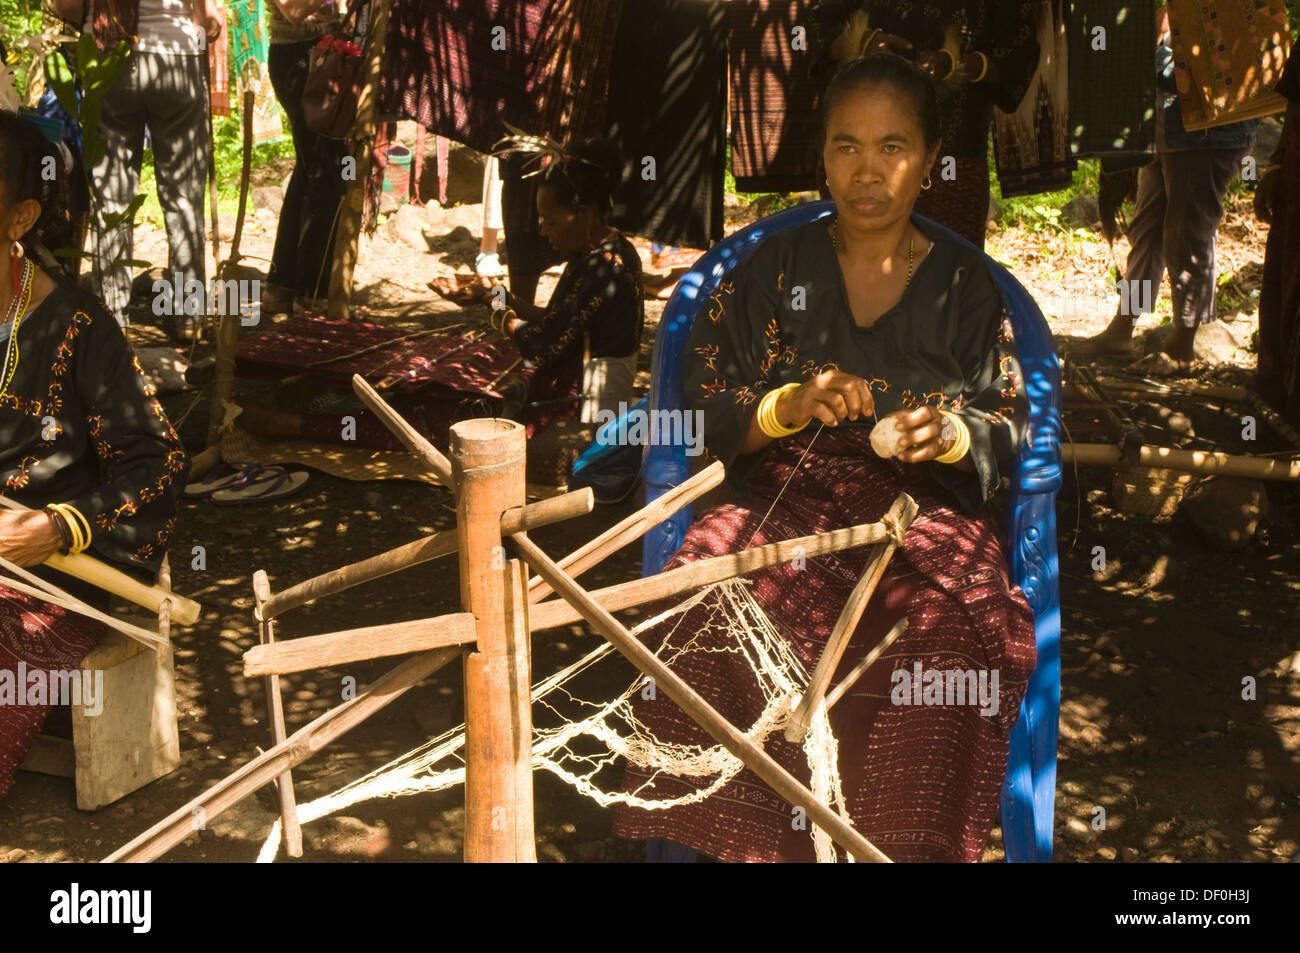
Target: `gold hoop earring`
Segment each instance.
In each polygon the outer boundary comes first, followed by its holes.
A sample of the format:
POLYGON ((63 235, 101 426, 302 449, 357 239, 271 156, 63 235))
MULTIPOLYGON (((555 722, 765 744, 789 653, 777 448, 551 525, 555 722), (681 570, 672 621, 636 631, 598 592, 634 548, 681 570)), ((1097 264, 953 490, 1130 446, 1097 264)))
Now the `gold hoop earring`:
POLYGON ((932 186, 932 181, 930 175, 927 174, 926 178, 922 185, 922 190, 929 190, 932 186))
POLYGON ((11 244, 11 254, 14 259, 21 259, 24 257, 25 251, 23 246, 20 241, 14 240, 11 244))

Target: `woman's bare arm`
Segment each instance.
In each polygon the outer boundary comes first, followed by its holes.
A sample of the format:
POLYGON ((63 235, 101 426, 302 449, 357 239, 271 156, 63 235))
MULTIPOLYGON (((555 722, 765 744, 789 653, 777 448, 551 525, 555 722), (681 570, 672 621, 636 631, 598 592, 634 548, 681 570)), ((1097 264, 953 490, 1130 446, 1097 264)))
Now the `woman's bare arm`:
POLYGON ((272 0, 288 22, 295 25, 303 23, 308 17, 323 5, 324 0, 272 0))

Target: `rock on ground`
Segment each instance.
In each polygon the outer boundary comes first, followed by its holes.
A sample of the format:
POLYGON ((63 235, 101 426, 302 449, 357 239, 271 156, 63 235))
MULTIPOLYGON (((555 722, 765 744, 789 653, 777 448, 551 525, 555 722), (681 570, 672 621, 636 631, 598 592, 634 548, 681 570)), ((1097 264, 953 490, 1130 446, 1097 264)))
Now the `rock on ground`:
POLYGON ((1181 508, 1209 544, 1223 551, 1237 551, 1245 548, 1253 537, 1261 519, 1268 514, 1269 502, 1263 481, 1223 477, 1210 477, 1198 484, 1184 498, 1181 508))

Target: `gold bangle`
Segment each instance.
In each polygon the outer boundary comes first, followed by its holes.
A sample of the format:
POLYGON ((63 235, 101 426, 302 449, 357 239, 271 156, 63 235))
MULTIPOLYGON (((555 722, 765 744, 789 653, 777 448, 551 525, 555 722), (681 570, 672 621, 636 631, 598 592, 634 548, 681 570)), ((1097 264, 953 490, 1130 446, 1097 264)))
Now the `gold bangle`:
POLYGON ((979 56, 981 61, 982 67, 979 75, 970 80, 971 83, 978 83, 984 79, 988 72, 990 63, 988 58, 983 52, 975 51, 975 55, 979 56))
POLYGON ((71 554, 77 554, 82 552, 90 546, 92 539, 92 530, 89 522, 77 508, 69 504, 56 503, 48 505, 48 509, 53 510, 62 516, 72 538, 69 550, 71 554))
POLYGON ((966 456, 971 446, 971 441, 969 429, 965 422, 957 415, 948 411, 942 411, 943 417, 952 423, 955 430, 955 442, 949 450, 935 458, 936 462, 944 464, 953 464, 958 462, 966 456))
POLYGON ((762 432, 770 438, 777 439, 789 436, 800 431, 806 427, 808 422, 795 427, 787 427, 780 422, 776 415, 776 405, 781 395, 790 390, 800 387, 799 383, 791 383, 770 391, 761 398, 756 413, 756 420, 762 432))

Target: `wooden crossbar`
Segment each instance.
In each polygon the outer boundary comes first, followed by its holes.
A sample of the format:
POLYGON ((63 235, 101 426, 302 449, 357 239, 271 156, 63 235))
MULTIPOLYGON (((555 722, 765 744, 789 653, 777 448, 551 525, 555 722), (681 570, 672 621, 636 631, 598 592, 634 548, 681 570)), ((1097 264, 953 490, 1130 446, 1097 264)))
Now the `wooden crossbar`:
POLYGON ((370 685, 355 698, 344 702, 305 725, 284 741, 261 754, 105 858, 103 862, 148 862, 161 856, 224 811, 315 754, 325 746, 394 701, 417 684, 460 656, 460 649, 444 648, 421 654, 403 662, 370 685))

